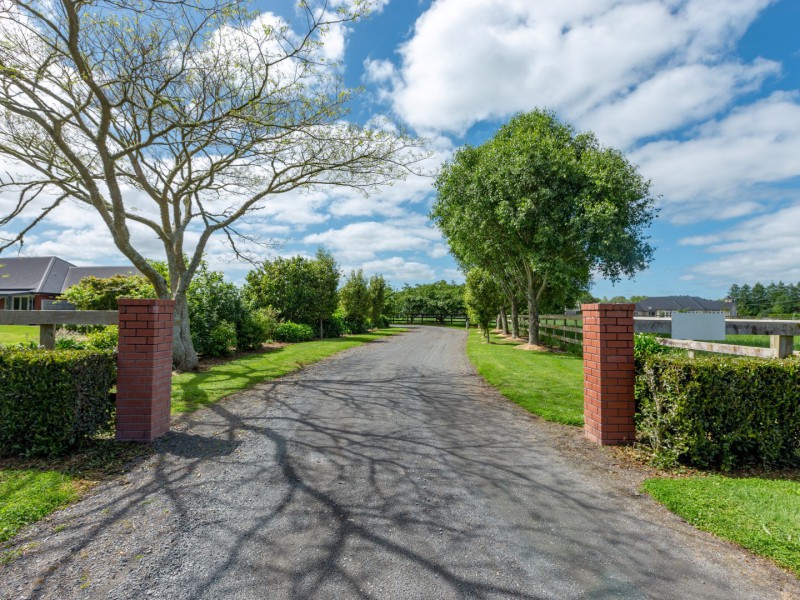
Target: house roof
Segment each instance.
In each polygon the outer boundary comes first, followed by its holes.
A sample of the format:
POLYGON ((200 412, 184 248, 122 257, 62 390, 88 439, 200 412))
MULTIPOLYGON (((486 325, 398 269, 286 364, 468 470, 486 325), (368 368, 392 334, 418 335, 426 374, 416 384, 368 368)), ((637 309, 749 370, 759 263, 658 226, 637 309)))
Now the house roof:
POLYGON ((140 275, 139 271, 131 266, 100 266, 78 267, 60 258, 51 256, 47 257, 0 257, 0 294, 5 295, 32 294, 59 294, 85 277, 92 276, 100 278, 107 278, 117 274, 128 275, 140 275))
POLYGON ((117 266, 77 267, 73 266, 69 270, 62 286, 61 293, 73 285, 78 284, 84 277, 94 277, 103 279, 112 277, 116 275, 132 276, 141 275, 139 270, 131 266, 117 266))
POLYGON ((56 294, 60 293, 69 268, 75 266, 57 257, 18 257, 0 258, 0 264, 4 266, 0 270, 0 292, 7 294, 56 294))
POLYGON ((697 311, 721 311, 730 306, 724 302, 708 300, 699 297, 687 296, 668 296, 664 297, 654 297, 648 298, 636 303, 636 312, 665 311, 678 311, 682 310, 697 311))

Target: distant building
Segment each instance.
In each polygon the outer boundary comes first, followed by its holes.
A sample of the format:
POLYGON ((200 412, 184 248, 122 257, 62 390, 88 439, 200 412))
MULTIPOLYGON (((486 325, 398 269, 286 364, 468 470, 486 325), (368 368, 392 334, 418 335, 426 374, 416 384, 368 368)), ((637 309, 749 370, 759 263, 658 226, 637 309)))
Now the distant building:
POLYGON ((0 257, 0 310, 41 310, 43 300, 52 300, 85 277, 107 278, 116 275, 134 276, 142 274, 133 266, 111 266, 79 267, 56 257, 0 257))
POLYGON ((736 306, 735 302, 714 301, 692 296, 668 296, 664 297, 651 297, 636 303, 635 316, 668 317, 674 312, 690 312, 723 313, 730 317, 736 317, 736 306))

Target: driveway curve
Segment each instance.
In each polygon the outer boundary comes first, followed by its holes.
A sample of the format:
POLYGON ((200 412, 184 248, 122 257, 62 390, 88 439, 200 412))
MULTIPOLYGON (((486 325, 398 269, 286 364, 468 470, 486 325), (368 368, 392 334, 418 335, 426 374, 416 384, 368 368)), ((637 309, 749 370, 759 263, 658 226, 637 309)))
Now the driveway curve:
POLYGON ((465 331, 420 326, 409 332, 345 352, 290 377, 265 384, 175 422, 171 433, 156 444, 156 454, 123 477, 99 486, 88 498, 29 529, 16 541, 24 556, 0 569, 0 598, 162 598, 166 599, 341 598, 437 599, 442 598, 800 598, 797 580, 769 563, 694 529, 641 495, 615 465, 611 455, 584 442, 577 431, 541 422, 504 399, 478 377, 464 355, 465 331))

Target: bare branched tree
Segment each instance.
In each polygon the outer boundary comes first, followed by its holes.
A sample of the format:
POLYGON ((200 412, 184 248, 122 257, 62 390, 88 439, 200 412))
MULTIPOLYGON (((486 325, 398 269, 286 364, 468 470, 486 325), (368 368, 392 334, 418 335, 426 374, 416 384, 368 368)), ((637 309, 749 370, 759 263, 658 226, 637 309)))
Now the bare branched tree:
POLYGON ((62 203, 75 202, 92 207, 101 216, 119 250, 153 283, 159 297, 176 300, 175 363, 181 369, 193 369, 198 361, 190 338, 186 292, 212 234, 223 235, 239 256, 237 222, 265 206, 272 197, 303 188, 342 186, 368 191, 401 178, 423 158, 416 139, 346 123, 346 106, 355 91, 344 88, 335 65, 325 59, 325 33, 362 17, 372 2, 352 0, 334 11, 324 2, 299 4, 303 32, 270 13, 253 14, 238 0, 0 0, 0 154, 9 166, 0 177, 0 193, 14 195, 13 207, 0 217, 0 227, 13 233, 0 238, 0 251, 23 244, 25 236, 62 203), (170 278, 162 277, 131 240, 135 228, 151 230, 163 246, 170 278))

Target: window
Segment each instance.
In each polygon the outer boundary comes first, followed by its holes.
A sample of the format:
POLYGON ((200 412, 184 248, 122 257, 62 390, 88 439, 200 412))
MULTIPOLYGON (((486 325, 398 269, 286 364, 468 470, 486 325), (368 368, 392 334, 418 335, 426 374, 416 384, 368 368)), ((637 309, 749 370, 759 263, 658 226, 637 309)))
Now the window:
POLYGON ((34 296, 15 296, 11 300, 10 310, 34 310, 34 296))

